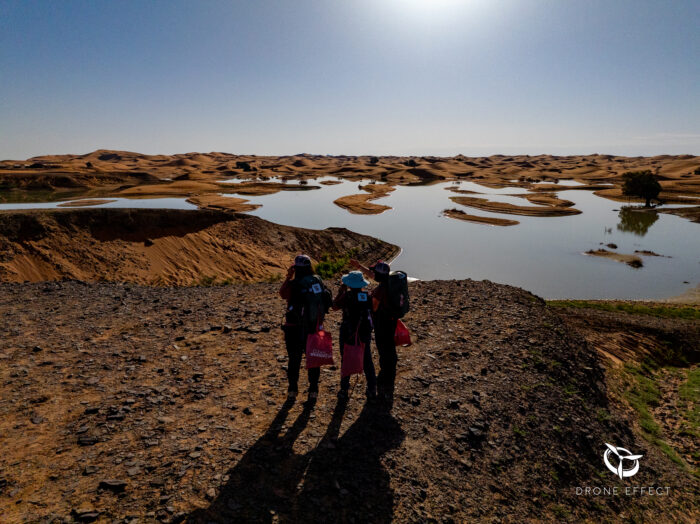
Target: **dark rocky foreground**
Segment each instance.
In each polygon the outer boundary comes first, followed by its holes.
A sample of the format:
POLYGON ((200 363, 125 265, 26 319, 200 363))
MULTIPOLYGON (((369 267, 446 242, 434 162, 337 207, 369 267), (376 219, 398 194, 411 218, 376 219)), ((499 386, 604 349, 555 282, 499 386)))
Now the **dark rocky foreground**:
MULTIPOLYGON (((364 405, 362 378, 357 381, 347 406, 337 402, 338 369, 325 369, 318 404, 285 403, 285 356, 280 328, 283 305, 272 283, 202 288, 155 288, 110 283, 86 284, 75 282, 0 285, 0 450, 0 522, 136 521, 245 522, 398 522, 651 521, 696 521, 699 484, 638 435, 632 415, 610 399, 600 358, 537 297, 513 287, 466 280, 412 283, 413 310, 405 320, 414 335, 415 345, 401 349, 395 405, 364 405), (601 462, 606 441, 644 455, 638 475, 621 482, 601 462), (576 486, 623 487, 631 485, 671 487, 669 496, 577 496, 576 486)), ((337 337, 337 314, 326 324, 337 337)))

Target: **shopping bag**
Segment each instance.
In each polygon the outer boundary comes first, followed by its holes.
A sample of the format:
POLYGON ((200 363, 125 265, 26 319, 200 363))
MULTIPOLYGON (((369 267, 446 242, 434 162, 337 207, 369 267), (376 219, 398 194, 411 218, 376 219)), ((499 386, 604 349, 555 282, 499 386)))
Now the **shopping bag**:
POLYGON ((410 332, 403 322, 399 319, 397 322, 397 324, 394 336, 394 341, 396 346, 410 346, 412 343, 410 336, 410 332))
POLYGON ((365 345, 363 342, 359 341, 357 335, 353 344, 344 344, 342 357, 341 374, 341 378, 347 376, 354 374, 359 374, 363 373, 363 363, 364 359, 365 345))
POLYGON ((325 365, 334 365, 332 346, 332 341, 331 334, 323 329, 320 329, 315 333, 308 335, 306 343, 306 369, 316 368, 325 365))

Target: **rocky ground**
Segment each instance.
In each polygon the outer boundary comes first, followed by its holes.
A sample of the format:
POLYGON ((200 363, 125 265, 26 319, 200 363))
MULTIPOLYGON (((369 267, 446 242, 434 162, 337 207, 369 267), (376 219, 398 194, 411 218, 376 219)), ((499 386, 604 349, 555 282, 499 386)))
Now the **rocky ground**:
MULTIPOLYGON (((538 298, 514 287, 466 280, 412 283, 412 310, 406 319, 416 343, 400 350, 397 389, 394 404, 365 405, 363 379, 356 379, 347 405, 336 400, 339 369, 325 368, 317 404, 285 403, 285 354, 280 326, 284 304, 276 295, 277 284, 240 284, 216 287, 167 288, 110 283, 56 282, 0 285, 0 312, 4 335, 0 341, 0 509, 1 522, 180 522, 401 522, 650 521, 697 521, 699 483, 638 433, 633 412, 613 400, 602 360, 580 334, 538 298), (605 468, 601 458, 607 441, 645 455, 635 480, 620 481, 605 468), (671 487, 669 496, 577 496, 576 486, 624 486, 632 484, 671 487)), ((337 314, 325 326, 337 334, 337 314)))

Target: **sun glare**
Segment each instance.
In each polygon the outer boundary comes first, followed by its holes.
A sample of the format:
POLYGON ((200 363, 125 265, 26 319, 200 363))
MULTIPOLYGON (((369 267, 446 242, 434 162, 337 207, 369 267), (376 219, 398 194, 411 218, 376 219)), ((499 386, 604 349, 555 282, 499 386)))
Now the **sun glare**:
POLYGON ((475 3, 475 0, 395 0, 396 3, 408 9, 415 9, 423 11, 445 10, 446 9, 464 7, 475 3))
POLYGON ((434 22, 438 20, 456 20, 469 13, 473 13, 486 5, 482 0, 388 0, 385 5, 391 7, 391 9, 410 19, 414 19, 434 22))

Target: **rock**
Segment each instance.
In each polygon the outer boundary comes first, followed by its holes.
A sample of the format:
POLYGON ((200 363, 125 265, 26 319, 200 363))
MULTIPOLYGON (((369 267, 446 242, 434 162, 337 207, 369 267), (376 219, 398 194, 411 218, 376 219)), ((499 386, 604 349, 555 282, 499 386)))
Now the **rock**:
POLYGON ((81 446, 91 446, 97 443, 98 442, 98 438, 94 436, 90 435, 81 435, 78 439, 78 444, 81 446))
POLYGON ((118 493, 124 492, 127 486, 127 482, 122 480, 114 479, 106 479, 99 482, 98 488, 118 493))
POLYGON ((141 469, 137 466, 132 467, 127 469, 127 474, 130 476, 135 476, 141 473, 141 469))
POLYGON ((144 241, 144 246, 148 247, 153 246, 154 242, 150 238, 146 238, 144 241))
POLYGON ((98 519, 100 515, 100 512, 93 509, 81 509, 77 510, 73 510, 72 513, 74 519, 80 522, 92 522, 98 519))
POLYGON ((208 500, 213 500, 215 497, 216 499, 216 490, 213 488, 209 488, 206 493, 206 496, 208 500))
POLYGON ((87 476, 90 475, 97 473, 100 469, 96 466, 92 465, 86 465, 83 471, 83 475, 87 476))
POLYGON ((32 348, 32 352, 37 353, 43 351, 43 348, 41 346, 37 345, 32 348))

